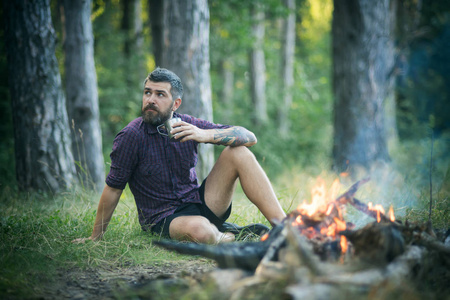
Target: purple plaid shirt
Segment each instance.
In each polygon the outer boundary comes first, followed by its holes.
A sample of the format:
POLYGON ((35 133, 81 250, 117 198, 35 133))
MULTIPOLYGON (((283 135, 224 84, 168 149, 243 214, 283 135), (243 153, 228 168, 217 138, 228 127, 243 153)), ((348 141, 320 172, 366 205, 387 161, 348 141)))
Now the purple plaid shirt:
MULTIPOLYGON (((168 137, 160 135, 154 126, 144 123, 141 116, 128 124, 115 138, 111 155, 111 167, 105 183, 111 187, 123 190, 128 182, 135 199, 141 226, 145 228, 149 225, 155 224, 173 213, 182 203, 201 203, 198 191, 199 186, 195 169, 198 159, 197 147, 198 143, 194 141, 188 141, 184 143, 169 141, 168 137)), ((231 126, 216 124, 187 115, 174 113, 174 117, 179 117, 184 121, 192 124, 202 129, 227 128, 231 126)))

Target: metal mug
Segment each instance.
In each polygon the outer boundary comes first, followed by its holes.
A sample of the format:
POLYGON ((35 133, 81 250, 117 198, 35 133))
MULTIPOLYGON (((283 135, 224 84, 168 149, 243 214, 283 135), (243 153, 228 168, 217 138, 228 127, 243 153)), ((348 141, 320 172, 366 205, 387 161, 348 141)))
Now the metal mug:
POLYGON ((181 118, 177 117, 166 120, 162 125, 157 126, 158 133, 164 136, 168 136, 170 140, 171 139, 176 135, 171 134, 170 132, 171 132, 173 128, 172 125, 177 122, 181 122, 181 118), (164 126, 167 132, 167 133, 162 132, 160 129, 163 125, 164 126))

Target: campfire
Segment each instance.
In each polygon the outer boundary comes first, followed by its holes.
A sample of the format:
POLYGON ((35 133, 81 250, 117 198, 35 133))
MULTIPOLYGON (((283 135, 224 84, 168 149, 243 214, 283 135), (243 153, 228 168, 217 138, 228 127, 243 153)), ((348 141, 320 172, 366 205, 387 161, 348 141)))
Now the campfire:
MULTIPOLYGON (((321 254, 322 260, 336 258, 339 253, 342 253, 342 259, 349 249, 349 242, 346 235, 351 230, 355 229, 355 224, 348 222, 344 219, 346 204, 350 203, 361 211, 373 217, 376 217, 377 222, 386 221, 385 211, 382 205, 378 204, 374 205, 370 202, 366 206, 360 201, 353 197, 360 185, 365 183, 370 179, 364 179, 353 186, 349 191, 338 197, 339 190, 341 185, 338 178, 334 181, 329 190, 327 190, 325 182, 319 177, 316 184, 311 191, 311 200, 308 204, 306 200, 296 208, 297 209, 289 214, 287 220, 293 220, 291 225, 297 233, 307 238, 314 246, 316 254, 321 254), (334 255, 323 256, 326 253, 325 248, 334 249, 334 255)), ((394 210, 390 205, 388 218, 391 222, 395 222, 394 210)), ((263 236, 262 240, 268 238, 268 236, 263 236)), ((352 248, 350 242, 350 250, 352 248)))
MULTIPOLYGON (((227 281, 235 284, 232 299, 239 299, 239 294, 255 285, 275 281, 284 283, 283 293, 294 299, 308 298, 336 298, 332 293, 344 294, 350 297, 366 297, 376 289, 384 287, 404 289, 411 282, 421 282, 431 267, 437 267, 443 274, 439 280, 450 281, 450 247, 437 238, 430 225, 421 225, 399 222, 394 215, 394 209, 391 205, 387 211, 380 204, 366 203, 355 198, 356 191, 370 179, 364 179, 355 183, 344 193, 339 195, 340 183, 336 180, 328 190, 324 181, 318 178, 318 184, 313 188, 310 201, 304 201, 279 224, 262 237, 260 241, 222 244, 216 246, 191 243, 179 243, 171 241, 158 241, 154 244, 186 254, 199 255, 214 259, 222 269, 231 268, 249 271, 246 276, 247 284, 242 284, 242 271, 232 274, 233 279, 227 281), (345 220, 345 212, 349 204, 362 213, 371 217, 374 221, 359 229, 355 225, 345 220), (433 261, 428 261, 431 253, 433 261)), ((217 279, 218 286, 225 279, 217 279)), ((447 289, 448 284, 442 284, 447 289)))

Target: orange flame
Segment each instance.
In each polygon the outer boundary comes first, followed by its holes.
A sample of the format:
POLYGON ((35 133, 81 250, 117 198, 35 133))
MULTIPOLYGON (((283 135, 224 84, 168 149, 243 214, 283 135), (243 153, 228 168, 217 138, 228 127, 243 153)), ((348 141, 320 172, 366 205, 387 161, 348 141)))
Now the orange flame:
POLYGON ((389 209, 389 213, 388 211, 389 217, 391 222, 395 222, 395 217, 394 212, 392 204, 389 209))
POLYGON ((346 253, 347 251, 348 245, 347 238, 345 236, 341 236, 340 239, 340 244, 342 253, 346 253))
MULTIPOLYGON (((335 180, 327 192, 325 181, 319 177, 316 184, 311 191, 311 196, 312 200, 309 204, 304 201, 297 207, 298 215, 292 225, 298 227, 302 234, 309 238, 329 237, 335 241, 339 232, 346 229, 346 223, 343 218, 340 208, 334 201, 339 194, 340 186, 339 178, 335 180), (318 225, 307 225, 309 224, 320 224, 318 225)), ((347 249, 347 241, 345 237, 341 237, 340 242, 343 254, 347 249)))
POLYGON ((377 215, 377 221, 378 223, 381 222, 381 213, 384 214, 385 214, 385 211, 382 205, 378 204, 374 206, 373 206, 372 202, 369 202, 368 205, 368 209, 372 211, 375 211, 377 215))
POLYGON ((335 217, 334 220, 337 226, 337 231, 342 231, 346 229, 346 222, 335 217))

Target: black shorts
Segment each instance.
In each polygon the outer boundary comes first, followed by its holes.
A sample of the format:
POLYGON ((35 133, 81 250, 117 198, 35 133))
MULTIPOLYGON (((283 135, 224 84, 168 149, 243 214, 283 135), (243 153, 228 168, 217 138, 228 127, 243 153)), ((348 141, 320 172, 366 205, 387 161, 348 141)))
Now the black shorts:
POLYGON ((231 211, 231 204, 225 213, 223 217, 220 218, 213 213, 208 207, 205 202, 204 196, 206 179, 205 179, 199 189, 200 199, 202 203, 186 203, 177 208, 175 212, 171 215, 163 219, 150 228, 151 232, 158 235, 166 238, 170 238, 169 229, 170 224, 175 217, 186 216, 197 216, 197 215, 205 217, 213 224, 217 227, 220 228, 230 215, 231 211))

